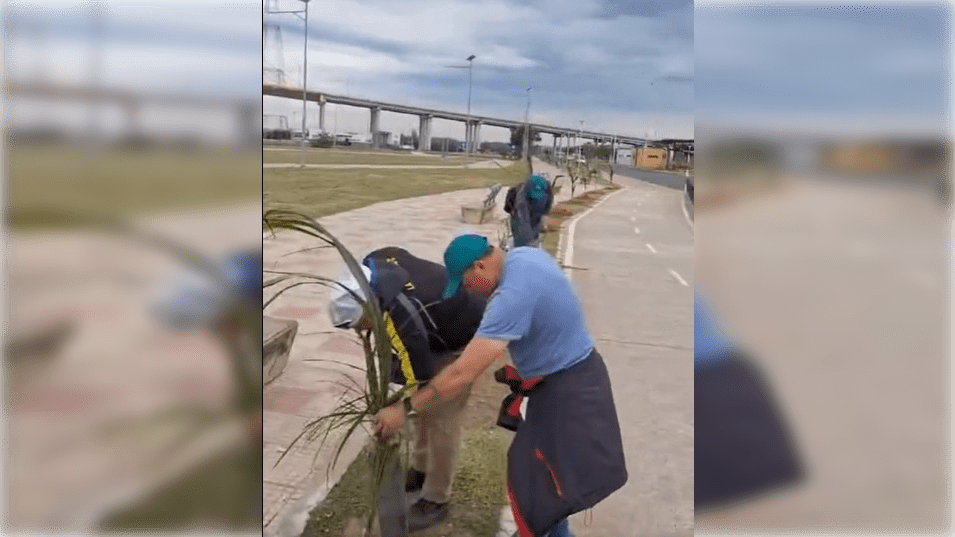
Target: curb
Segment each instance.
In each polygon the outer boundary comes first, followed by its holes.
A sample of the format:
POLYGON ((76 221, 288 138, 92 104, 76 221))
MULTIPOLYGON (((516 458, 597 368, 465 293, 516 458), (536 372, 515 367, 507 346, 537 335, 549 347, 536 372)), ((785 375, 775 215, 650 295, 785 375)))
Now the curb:
POLYGON ((690 200, 688 192, 684 186, 684 194, 682 206, 683 212, 691 231, 695 231, 694 208, 694 202, 690 200))

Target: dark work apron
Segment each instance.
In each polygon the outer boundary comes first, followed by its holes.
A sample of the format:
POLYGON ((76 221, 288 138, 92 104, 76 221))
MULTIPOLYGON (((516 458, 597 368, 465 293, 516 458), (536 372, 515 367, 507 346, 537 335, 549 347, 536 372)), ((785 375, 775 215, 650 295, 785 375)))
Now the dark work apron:
POLYGON ((521 537, 545 535, 556 523, 574 513, 590 508, 624 485, 628 480, 619 425, 608 373, 602 358, 595 349, 588 358, 569 368, 547 376, 533 388, 528 401, 526 418, 520 422, 508 453, 508 496, 521 537))

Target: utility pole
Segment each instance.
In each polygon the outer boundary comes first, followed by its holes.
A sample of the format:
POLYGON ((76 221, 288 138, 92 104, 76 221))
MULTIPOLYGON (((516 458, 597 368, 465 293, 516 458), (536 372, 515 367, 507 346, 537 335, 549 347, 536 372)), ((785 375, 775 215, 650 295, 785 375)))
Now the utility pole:
MULTIPOLYGON (((282 11, 266 11, 273 14, 286 13, 294 14, 303 19, 305 27, 304 38, 303 66, 302 89, 302 115, 301 132, 302 138, 300 146, 301 150, 300 167, 304 169, 306 158, 306 145, 307 141, 306 132, 307 75, 307 44, 308 28, 307 24, 308 18, 308 2, 311 0, 299 0, 304 3, 304 10, 282 11)), ((294 121, 294 112, 293 114, 293 123, 294 121)))

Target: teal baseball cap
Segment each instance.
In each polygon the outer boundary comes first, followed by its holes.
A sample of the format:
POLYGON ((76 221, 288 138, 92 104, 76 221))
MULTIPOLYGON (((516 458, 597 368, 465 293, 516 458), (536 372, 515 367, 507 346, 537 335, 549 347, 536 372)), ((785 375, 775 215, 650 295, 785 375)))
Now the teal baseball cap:
POLYGON ((536 200, 540 200, 546 198, 547 182, 541 175, 533 175, 531 178, 531 182, 530 197, 536 200))
POLYGON ((445 250, 444 259, 448 277, 448 281, 443 294, 444 299, 450 298, 457 292, 460 286, 464 272, 487 252, 489 245, 487 238, 474 234, 465 234, 455 238, 445 250))

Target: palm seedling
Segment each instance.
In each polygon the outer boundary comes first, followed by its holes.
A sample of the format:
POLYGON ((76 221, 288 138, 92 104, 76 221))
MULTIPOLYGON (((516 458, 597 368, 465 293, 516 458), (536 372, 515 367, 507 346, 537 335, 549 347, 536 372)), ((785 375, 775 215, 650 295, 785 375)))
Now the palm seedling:
MULTIPOLYGON (((301 440, 310 443, 318 440, 322 448, 333 434, 343 433, 337 442, 328 470, 335 466, 346 443, 357 430, 367 424, 378 411, 400 400, 410 390, 407 386, 395 393, 389 393, 392 353, 391 340, 378 303, 374 300, 365 301, 359 296, 352 294, 363 306, 365 317, 370 321, 370 329, 359 332, 364 351, 365 365, 365 384, 357 387, 358 395, 351 398, 343 397, 342 403, 331 412, 308 423, 285 451, 276 464, 301 440)), ((270 230, 287 229, 315 238, 325 247, 335 248, 349 271, 357 281, 364 296, 371 297, 375 296, 357 260, 347 248, 323 226, 308 216, 292 211, 272 209, 265 212, 263 219, 264 226, 270 230)), ((378 495, 396 461, 402 442, 399 435, 389 441, 375 442, 371 456, 372 484, 368 505, 377 506, 378 495)), ((267 287, 281 287, 263 304, 265 309, 285 292, 293 288, 305 285, 318 285, 330 288, 340 286, 337 280, 316 274, 269 271, 279 276, 270 280, 267 287)), ((373 507, 364 529, 366 534, 370 536, 377 511, 373 507)))

